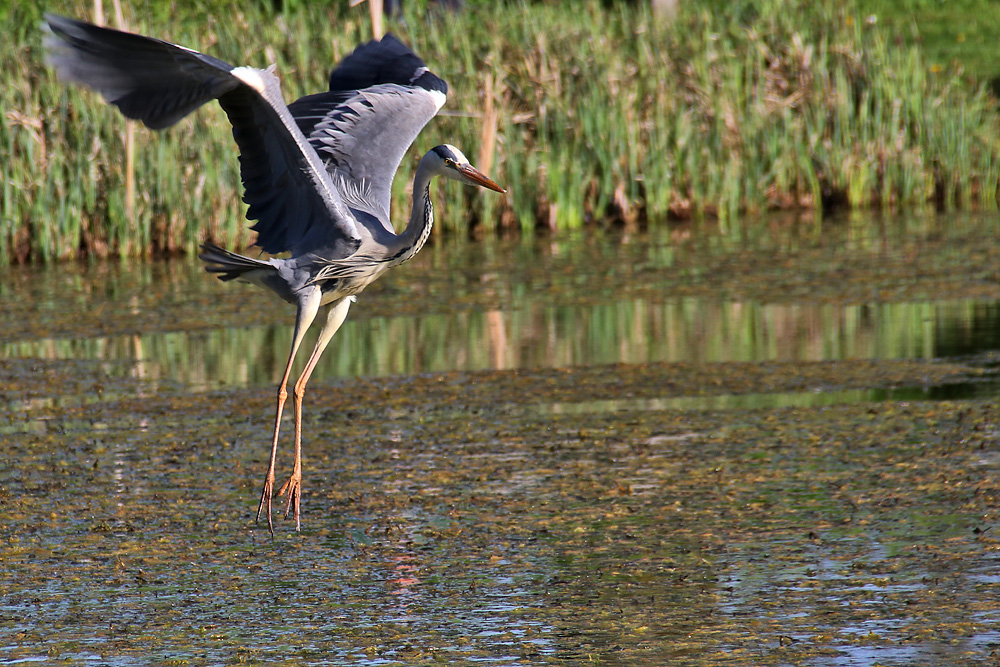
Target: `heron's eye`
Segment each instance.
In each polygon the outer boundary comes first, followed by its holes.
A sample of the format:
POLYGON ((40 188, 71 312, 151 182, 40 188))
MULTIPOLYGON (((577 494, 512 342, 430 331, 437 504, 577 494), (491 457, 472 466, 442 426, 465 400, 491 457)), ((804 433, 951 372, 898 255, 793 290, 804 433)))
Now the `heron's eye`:
POLYGON ((445 158, 445 162, 446 166, 450 167, 454 167, 455 166, 455 162, 451 159, 449 158, 445 158))

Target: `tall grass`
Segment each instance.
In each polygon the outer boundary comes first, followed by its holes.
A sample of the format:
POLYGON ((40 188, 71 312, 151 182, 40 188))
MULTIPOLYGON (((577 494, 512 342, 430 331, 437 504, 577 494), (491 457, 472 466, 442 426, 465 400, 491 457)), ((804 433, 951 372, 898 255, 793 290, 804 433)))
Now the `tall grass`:
MULTIPOLYGON (((932 71, 916 48, 901 46, 864 20, 852 4, 775 0, 732 3, 725 12, 709 12, 702 3, 683 3, 684 11, 671 23, 656 22, 642 9, 568 1, 559 3, 489 3, 446 17, 421 15, 411 8, 403 23, 386 26, 407 41, 452 87, 447 113, 425 129, 394 183, 394 217, 403 221, 409 206, 408 186, 419 153, 446 141, 489 163, 490 174, 511 190, 505 199, 451 185, 437 187, 438 220, 445 230, 569 228, 612 220, 653 224, 669 217, 716 215, 724 219, 777 208, 997 206, 1000 149, 994 99, 967 86, 955 72, 932 71)), ((134 165, 136 201, 129 212, 123 119, 92 93, 59 83, 40 61, 40 10, 12 5, 5 10, 12 48, 0 52, 0 147, 3 175, 0 229, 0 262, 190 251, 204 238, 239 248, 253 242, 245 219, 235 149, 225 115, 213 104, 166 132, 136 131, 134 165)), ((202 49, 231 62, 264 66, 276 62, 287 99, 324 89, 328 67, 371 34, 366 10, 302 2, 280 15, 254 5, 237 8, 208 0, 168 12, 156 3, 125 8, 129 29, 202 49)), ((75 4, 54 2, 46 10, 81 16, 75 4)))

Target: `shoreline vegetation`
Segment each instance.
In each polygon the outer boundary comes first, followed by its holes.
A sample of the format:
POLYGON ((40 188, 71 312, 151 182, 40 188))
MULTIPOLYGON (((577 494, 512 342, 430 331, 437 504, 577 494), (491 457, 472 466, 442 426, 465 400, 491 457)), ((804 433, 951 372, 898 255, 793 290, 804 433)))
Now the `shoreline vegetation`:
MULTIPOLYGON (((505 198, 480 197, 461 188, 436 187, 437 226, 447 233, 533 233, 539 228, 562 230, 589 225, 657 225, 672 219, 712 217, 728 220, 783 209, 805 209, 818 215, 843 208, 918 209, 997 209, 1000 195, 1000 139, 996 99, 964 80, 960 71, 929 64, 917 46, 906 45, 852 3, 771 0, 730 3, 724 13, 692 1, 672 21, 657 21, 640 5, 555 2, 487 3, 447 17, 413 13, 385 26, 406 41, 452 88, 443 114, 425 129, 394 179, 393 219, 405 222, 410 205, 408 189, 420 148, 446 142, 462 147, 475 164, 511 191, 505 198)), ((3 176, 0 227, 0 264, 192 252, 203 239, 241 249, 253 242, 242 201, 236 149, 223 111, 211 104, 163 133, 132 127, 96 94, 59 82, 41 60, 41 9, 10 4, 5 11, 13 48, 2 51, 0 136, 3 176), (127 159, 125 135, 134 133, 133 159, 127 159)), ((237 11, 206 1, 193 8, 161 5, 125 7, 126 29, 192 47, 234 63, 263 67, 276 62, 286 100, 325 89, 330 67, 371 35, 367 11, 339 3, 294 2, 284 13, 275 13, 268 3, 247 3, 237 11)), ((56 2, 45 10, 92 20, 70 4, 56 2)))

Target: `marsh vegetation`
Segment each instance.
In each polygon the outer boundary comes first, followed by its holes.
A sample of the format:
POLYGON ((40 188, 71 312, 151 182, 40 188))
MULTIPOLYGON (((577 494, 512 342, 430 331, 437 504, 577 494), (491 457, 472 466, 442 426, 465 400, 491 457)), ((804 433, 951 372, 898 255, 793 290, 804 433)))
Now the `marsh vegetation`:
MULTIPOLYGON (((452 86, 447 112, 423 132, 420 146, 448 141, 465 148, 474 162, 512 190, 505 200, 473 196, 456 188, 438 188, 439 220, 446 233, 530 231, 605 224, 659 225, 670 219, 710 216, 726 224, 743 215, 788 208, 822 212, 844 207, 919 208, 996 207, 1000 143, 994 99, 961 76, 961 70, 926 60, 919 45, 898 40, 856 4, 772 0, 731 4, 724 13, 690 2, 673 22, 656 21, 637 3, 481 3, 447 19, 414 12, 392 27, 452 86)), ((125 159, 125 122, 93 94, 60 84, 42 64, 38 7, 12 3, 3 10, 12 35, 2 59, 0 150, 5 155, 0 230, 0 262, 188 252, 204 239, 237 246, 248 245, 235 151, 225 115, 217 108, 202 110, 165 133, 136 129, 133 160, 125 159)), ((295 3, 283 14, 254 3, 223 11, 209 2, 172 8, 156 5, 126 14, 127 28, 204 50, 233 63, 277 64, 287 99, 324 89, 328 67, 371 34, 366 11, 349 11, 344 3, 295 3)), ((395 184, 394 207, 405 211, 413 163, 405 160, 395 184)), ((74 14, 79 7, 55 2, 46 10, 74 14)))

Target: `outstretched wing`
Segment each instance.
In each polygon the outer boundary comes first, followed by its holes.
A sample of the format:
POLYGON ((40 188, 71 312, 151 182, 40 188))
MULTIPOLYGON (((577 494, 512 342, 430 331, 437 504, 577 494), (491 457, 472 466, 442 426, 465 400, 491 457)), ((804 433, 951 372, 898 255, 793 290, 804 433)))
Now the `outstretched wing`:
POLYGON ((207 102, 217 98, 233 124, 233 133, 238 146, 249 219, 256 220, 257 244, 268 253, 290 252, 296 256, 322 247, 340 258, 352 254, 361 242, 356 223, 320 159, 301 131, 282 99, 278 79, 271 72, 245 67, 234 67, 218 59, 164 41, 96 26, 60 16, 46 15, 49 33, 46 39, 49 60, 62 78, 93 88, 127 117, 139 120, 152 129, 167 128, 207 102))
POLYGON ((404 155, 420 131, 442 106, 446 98, 447 84, 428 70, 422 60, 393 35, 386 35, 380 40, 361 45, 331 73, 329 92, 304 97, 292 103, 289 108, 299 127, 318 154, 350 207, 372 214, 390 231, 389 212, 392 179, 404 155))

